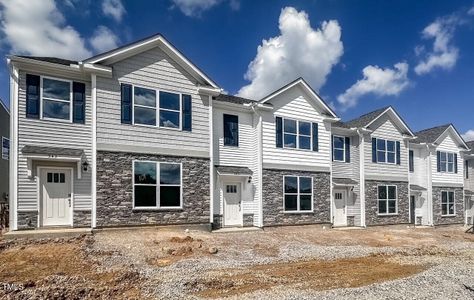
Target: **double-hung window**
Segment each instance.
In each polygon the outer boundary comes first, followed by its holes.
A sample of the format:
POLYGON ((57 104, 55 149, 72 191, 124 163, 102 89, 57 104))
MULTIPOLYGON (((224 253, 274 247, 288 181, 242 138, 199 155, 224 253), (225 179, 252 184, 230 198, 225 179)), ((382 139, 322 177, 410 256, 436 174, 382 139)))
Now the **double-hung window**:
POLYGON ((455 171, 455 157, 454 153, 442 152, 440 150, 439 155, 439 166, 440 172, 454 173, 455 171))
POLYGON ((41 103, 42 118, 45 119, 61 120, 72 121, 72 111, 73 107, 71 103, 72 101, 72 82, 70 81, 61 80, 44 77, 42 77, 41 86, 41 103))
POLYGON ((7 160, 9 160, 10 146, 10 142, 8 138, 4 137, 2 137, 2 159, 7 160))
POLYGON ((287 119, 283 119, 284 148, 294 148, 307 150, 311 150, 312 140, 312 126, 310 122, 299 121, 295 120, 287 119))
POLYGON ((345 154, 346 149, 345 148, 346 144, 345 142, 345 138, 340 136, 333 136, 333 160, 336 161, 340 161, 344 162, 345 160, 346 155, 345 154))
POLYGON ((452 191, 442 191, 441 194, 441 204, 442 216, 450 216, 455 215, 455 207, 454 192, 452 191))
POLYGON ((181 164, 177 163, 136 161, 134 164, 134 208, 161 208, 163 209, 182 208, 182 183, 181 164))
POLYGON ((224 144, 226 146, 234 146, 238 147, 239 145, 239 135, 238 116, 234 115, 225 114, 223 115, 224 144))
MULTIPOLYGON (((190 131, 191 125, 191 98, 189 95, 185 95, 141 87, 128 85, 133 89, 133 124, 139 125, 156 126, 170 128, 181 129, 182 117, 182 101, 186 104, 184 108, 186 115, 186 126, 183 126, 183 130, 187 130, 190 131)), ((122 102, 127 98, 122 95, 122 102)), ((127 113, 127 107, 124 106, 125 113, 127 113)))
POLYGON ((313 184, 312 177, 292 176, 284 176, 284 212, 306 212, 313 210, 312 198, 313 200, 313 184))
POLYGON ((377 139, 377 162, 379 162, 395 164, 396 151, 395 142, 393 141, 381 139, 377 139))
POLYGON ((379 185, 378 188, 378 215, 384 215, 397 214, 398 207, 397 206, 397 187, 393 185, 379 185))

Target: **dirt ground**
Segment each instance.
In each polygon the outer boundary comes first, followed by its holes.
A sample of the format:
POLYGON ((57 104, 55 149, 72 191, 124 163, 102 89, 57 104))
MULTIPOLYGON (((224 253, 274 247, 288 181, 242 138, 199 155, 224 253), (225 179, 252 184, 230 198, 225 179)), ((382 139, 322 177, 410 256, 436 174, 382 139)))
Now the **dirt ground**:
POLYGON ((259 298, 288 298, 278 291, 289 288, 296 291, 309 292, 358 288, 412 277, 444 264, 444 260, 455 259, 474 265, 474 234, 464 233, 464 228, 458 227, 425 228, 381 227, 357 230, 324 229, 319 226, 288 227, 270 228, 263 231, 227 233, 213 233, 162 228, 131 229, 99 232, 91 236, 82 236, 77 238, 4 241, 0 240, 0 298, 13 299, 94 299, 98 298, 129 299, 219 298, 249 296, 261 293, 259 298))

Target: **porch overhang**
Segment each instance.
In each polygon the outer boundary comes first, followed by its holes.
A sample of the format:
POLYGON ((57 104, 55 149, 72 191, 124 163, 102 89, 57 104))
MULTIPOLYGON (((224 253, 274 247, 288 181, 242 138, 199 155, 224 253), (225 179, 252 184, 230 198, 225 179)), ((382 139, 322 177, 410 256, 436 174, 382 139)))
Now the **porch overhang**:
POLYGON ((30 178, 32 175, 33 161, 62 162, 74 163, 77 164, 77 176, 80 180, 82 176, 82 162, 85 157, 84 151, 81 149, 64 148, 56 147, 49 147, 39 146, 25 145, 21 151, 23 156, 27 158, 27 173, 30 178))
POLYGON ((357 181, 347 178, 333 178, 333 184, 334 186, 345 187, 353 187, 357 185, 358 183, 357 181))
POLYGON ((252 178, 250 177, 254 174, 253 173, 248 167, 232 166, 216 166, 216 169, 219 176, 232 176, 243 177, 247 177, 252 178))
POLYGON ((413 184, 410 184, 410 191, 419 192, 427 191, 427 189, 421 186, 413 184))

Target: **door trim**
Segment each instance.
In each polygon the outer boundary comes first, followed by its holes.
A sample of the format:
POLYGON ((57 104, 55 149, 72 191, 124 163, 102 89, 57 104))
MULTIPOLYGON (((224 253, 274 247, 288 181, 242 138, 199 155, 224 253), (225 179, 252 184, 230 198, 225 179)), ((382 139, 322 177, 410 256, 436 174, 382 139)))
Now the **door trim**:
POLYGON ((347 189, 333 189, 333 197, 334 201, 333 205, 334 209, 334 213, 333 226, 340 227, 342 227, 347 226, 348 222, 347 221, 347 208, 348 194, 349 194, 347 189), (335 202, 336 202, 335 195, 336 193, 340 193, 338 192, 342 192, 344 199, 344 210, 345 222, 342 224, 335 224, 336 205, 335 202))
POLYGON ((36 180, 37 178, 37 204, 38 210, 37 227, 43 227, 43 212, 42 203, 41 174, 41 170, 45 169, 56 170, 70 170, 71 192, 71 197, 70 218, 69 223, 61 226, 73 226, 74 204, 74 168, 70 167, 60 167, 38 166, 37 169, 36 180))
POLYGON ((222 182, 223 202, 223 226, 234 227, 239 226, 243 227, 243 214, 244 208, 243 210, 242 195, 242 182, 238 181, 224 181, 222 182), (226 185, 239 185, 240 187, 240 220, 239 224, 227 225, 226 226, 225 209, 226 208, 225 189, 226 185))

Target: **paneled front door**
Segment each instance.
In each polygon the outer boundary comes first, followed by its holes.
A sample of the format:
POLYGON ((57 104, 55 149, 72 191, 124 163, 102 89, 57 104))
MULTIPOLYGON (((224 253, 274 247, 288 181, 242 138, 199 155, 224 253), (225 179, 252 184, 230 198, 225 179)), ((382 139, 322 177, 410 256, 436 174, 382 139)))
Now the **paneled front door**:
POLYGON ((72 218, 71 179, 72 173, 71 169, 60 169, 40 168, 40 191, 41 199, 42 221, 42 226, 59 226, 72 225, 72 218))
POLYGON ((347 226, 346 202, 347 193, 346 190, 334 190, 334 208, 335 206, 334 215, 334 226, 347 226))
POLYGON ((242 226, 241 197, 241 183, 225 183, 223 187, 224 189, 224 226, 242 226))

